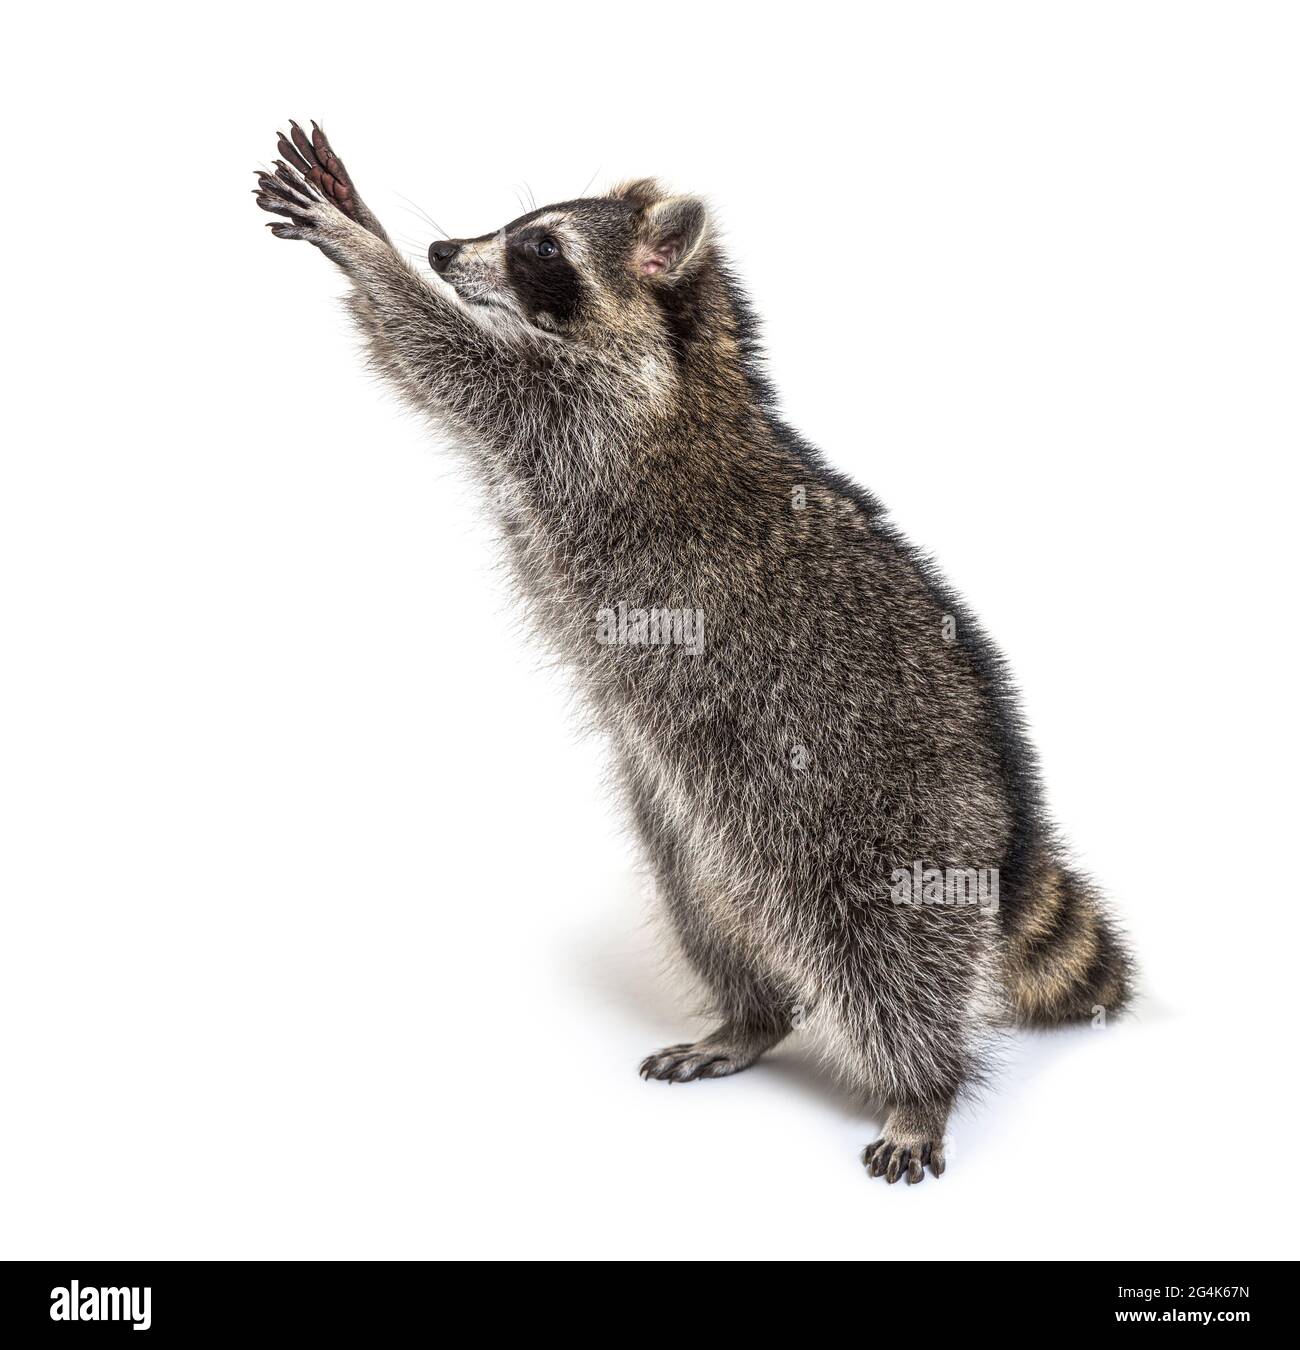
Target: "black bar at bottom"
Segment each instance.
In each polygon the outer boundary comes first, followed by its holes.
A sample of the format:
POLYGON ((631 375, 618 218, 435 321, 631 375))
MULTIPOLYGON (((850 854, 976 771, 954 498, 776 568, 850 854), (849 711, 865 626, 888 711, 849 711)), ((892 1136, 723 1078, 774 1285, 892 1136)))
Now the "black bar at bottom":
POLYGON ((787 1265, 776 1278, 749 1275, 740 1264, 602 1263, 595 1269, 562 1263, 40 1261, 0 1264, 0 1325, 11 1345, 47 1336, 80 1344, 124 1334, 141 1343, 188 1344, 211 1336, 235 1344, 250 1334, 322 1335, 346 1343, 385 1343, 389 1337, 490 1334, 622 1336, 622 1326, 654 1324, 666 1336, 673 1321, 736 1332, 756 1317, 776 1336, 774 1317, 803 1339, 865 1316, 868 1335, 879 1311, 890 1320, 904 1315, 927 1333, 950 1326, 967 1334, 1012 1328, 1044 1333, 1110 1330, 1137 1343, 1157 1329, 1208 1333, 1215 1345, 1266 1326, 1276 1335, 1295 1320, 1278 1306, 1295 1284, 1295 1261, 933 1262, 915 1258, 891 1262, 787 1265))

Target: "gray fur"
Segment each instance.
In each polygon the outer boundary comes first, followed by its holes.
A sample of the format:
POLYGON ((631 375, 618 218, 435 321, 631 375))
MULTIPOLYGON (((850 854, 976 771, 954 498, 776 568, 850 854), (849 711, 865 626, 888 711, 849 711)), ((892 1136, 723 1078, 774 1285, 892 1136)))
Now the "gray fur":
POLYGON ((785 1036, 797 1008, 808 1010, 854 1089, 890 1106, 883 1137, 863 1155, 871 1174, 914 1181, 942 1170, 944 1126, 955 1098, 986 1071, 988 1034, 1012 1022, 1045 1025, 1123 1006, 1130 962, 1092 887, 1067 867, 1040 805, 1036 770, 1001 663, 963 607, 887 522, 875 501, 834 473, 779 418, 761 368, 753 319, 719 252, 704 203, 664 193, 650 180, 527 215, 494 234, 442 247, 435 276, 418 273, 395 252, 318 129, 309 141, 295 126, 288 164, 259 179, 258 204, 287 218, 274 232, 318 245, 352 281, 351 307, 377 369, 459 446, 498 517, 521 597, 539 637, 565 662, 613 753, 619 785, 683 954, 710 992, 720 1026, 698 1042, 651 1054, 641 1072, 676 1083, 739 1072, 785 1036), (998 869, 1000 906, 898 904, 894 878, 913 867, 998 869), (600 640, 600 617, 619 609, 702 614, 702 645, 600 640))

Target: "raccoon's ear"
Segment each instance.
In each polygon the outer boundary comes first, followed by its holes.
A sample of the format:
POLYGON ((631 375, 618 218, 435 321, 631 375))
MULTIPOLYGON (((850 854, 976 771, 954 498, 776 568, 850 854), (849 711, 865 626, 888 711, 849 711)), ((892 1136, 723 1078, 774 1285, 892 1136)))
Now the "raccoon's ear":
POLYGON ((673 284, 689 275, 705 254, 710 232, 708 211, 703 201, 695 197, 677 196, 656 200, 644 208, 639 242, 634 251, 634 266, 641 276, 657 279, 661 283, 673 284))
POLYGON ((649 177, 622 182, 611 190, 610 196, 627 202, 638 209, 643 209, 668 195, 660 186, 656 179, 649 177))

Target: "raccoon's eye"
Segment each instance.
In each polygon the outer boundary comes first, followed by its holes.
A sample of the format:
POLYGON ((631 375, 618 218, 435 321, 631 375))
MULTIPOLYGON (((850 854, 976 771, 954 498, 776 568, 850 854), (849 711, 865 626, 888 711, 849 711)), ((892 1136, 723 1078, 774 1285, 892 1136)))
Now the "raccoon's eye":
POLYGON ((553 239, 548 238, 544 238, 537 243, 537 255, 543 259, 552 258, 560 252, 558 246, 553 239))

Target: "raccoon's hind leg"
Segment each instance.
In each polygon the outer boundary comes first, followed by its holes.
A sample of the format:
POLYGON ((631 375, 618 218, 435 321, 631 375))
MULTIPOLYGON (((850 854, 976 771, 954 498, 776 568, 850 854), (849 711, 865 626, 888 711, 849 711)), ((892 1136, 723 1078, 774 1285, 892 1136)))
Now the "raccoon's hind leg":
POLYGON ((951 1099, 922 1104, 894 1105, 890 1109, 882 1137, 867 1146, 862 1155, 862 1161, 873 1178, 883 1176, 891 1185, 904 1175, 910 1185, 922 1181, 927 1164, 936 1178, 945 1170, 944 1135, 951 1104, 951 1099))
POLYGON ((711 990, 713 1007, 724 1020, 698 1041, 667 1047, 648 1056, 640 1066, 641 1077, 679 1083, 728 1076, 748 1068, 786 1036, 792 1028, 793 998, 775 982, 748 968, 738 956, 710 934, 679 923, 679 937, 690 962, 711 990))
POLYGON ((847 947, 834 987, 825 989, 829 1028, 840 1067, 866 1100, 886 1101, 889 1110, 882 1133, 864 1151, 861 1158, 871 1177, 921 1182, 927 1167, 937 1178, 945 1169, 944 1133, 952 1106, 967 1086, 986 1077, 990 1015, 995 1011, 994 917, 971 906, 873 910, 855 948, 847 947))
POLYGON ((708 991, 710 1008, 721 1023, 699 1040, 666 1047, 647 1056, 640 1065, 641 1077, 678 1083, 729 1076, 748 1068, 789 1033, 798 999, 776 979, 760 971, 740 946, 717 927, 716 910, 695 878, 686 844, 650 791, 636 789, 636 774, 627 774, 634 787, 629 794, 633 817, 656 873, 661 899, 683 954, 708 991))

